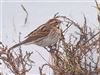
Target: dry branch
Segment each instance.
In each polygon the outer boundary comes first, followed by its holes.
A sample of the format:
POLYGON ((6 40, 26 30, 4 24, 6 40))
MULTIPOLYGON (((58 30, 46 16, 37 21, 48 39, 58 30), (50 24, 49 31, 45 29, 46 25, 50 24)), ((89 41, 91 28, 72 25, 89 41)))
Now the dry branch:
POLYGON ((19 48, 19 52, 9 51, 8 51, 7 47, 5 47, 1 42, 0 46, 1 44, 0 49, 0 60, 2 60, 7 67, 11 70, 13 74, 18 75, 25 75, 27 74, 25 73, 30 71, 32 67, 32 63, 34 63, 30 58, 30 56, 34 53, 32 52, 26 52, 25 56, 22 52, 22 50, 23 49, 19 48))
MULTIPOLYGON (((100 74, 100 32, 98 28, 98 30, 94 32, 92 29, 87 26, 87 21, 85 15, 84 16, 84 21, 83 26, 79 26, 81 25, 77 23, 69 18, 65 16, 57 16, 57 14, 55 14, 55 18, 63 19, 63 23, 64 22, 67 24, 62 24, 66 26, 65 30, 61 29, 62 30, 62 34, 61 39, 59 44, 58 42, 55 46, 54 44, 55 48, 55 50, 54 48, 52 53, 52 47, 49 47, 50 51, 51 50, 49 53, 50 53, 51 57, 52 63, 46 64, 46 65, 44 64, 40 70, 40 75, 42 75, 42 73, 43 67, 48 65, 53 71, 53 74, 56 75, 96 75, 100 74), (71 37, 67 38, 70 40, 68 41, 67 42, 65 38, 67 34, 68 33, 64 33, 71 27, 76 27, 77 30, 80 30, 76 32, 79 34, 73 35, 74 34, 68 35, 71 37), (94 57, 93 56, 98 55, 96 62, 94 57), (75 40, 74 41, 72 44, 71 40, 75 40), (97 52, 96 53, 95 55, 94 54, 93 52, 97 52), (62 50, 62 51, 60 50, 61 48, 62 50)), ((99 20, 98 21, 99 23, 99 20)))

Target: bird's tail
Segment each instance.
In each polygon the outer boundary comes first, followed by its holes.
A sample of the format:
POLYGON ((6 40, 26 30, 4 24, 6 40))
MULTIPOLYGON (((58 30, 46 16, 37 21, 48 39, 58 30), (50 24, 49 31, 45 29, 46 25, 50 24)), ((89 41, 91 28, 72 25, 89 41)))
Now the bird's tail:
POLYGON ((14 45, 13 46, 8 49, 11 50, 23 44, 25 44, 25 41, 23 41, 19 43, 14 45))

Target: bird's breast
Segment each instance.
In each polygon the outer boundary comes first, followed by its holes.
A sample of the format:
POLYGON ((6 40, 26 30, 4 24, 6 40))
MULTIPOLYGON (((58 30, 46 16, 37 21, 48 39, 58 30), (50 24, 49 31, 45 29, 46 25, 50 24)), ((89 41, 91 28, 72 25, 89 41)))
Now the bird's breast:
POLYGON ((57 44, 57 42, 61 36, 61 32, 60 29, 56 29, 55 31, 55 29, 51 29, 50 33, 46 36, 44 37, 43 37, 36 42, 34 43, 40 46, 46 47, 47 46, 54 45, 56 42, 57 44))

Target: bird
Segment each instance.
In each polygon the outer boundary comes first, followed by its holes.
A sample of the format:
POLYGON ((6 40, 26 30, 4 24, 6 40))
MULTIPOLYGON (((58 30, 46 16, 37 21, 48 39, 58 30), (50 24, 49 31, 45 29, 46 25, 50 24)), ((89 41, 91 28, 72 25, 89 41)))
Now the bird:
POLYGON ((24 44, 33 44, 44 47, 50 46, 56 44, 59 39, 60 39, 61 35, 61 29, 59 27, 61 23, 61 20, 60 20, 56 18, 51 18, 53 19, 50 19, 45 23, 41 25, 36 29, 29 33, 25 38, 26 39, 16 44, 9 48, 9 50, 13 49, 24 44))

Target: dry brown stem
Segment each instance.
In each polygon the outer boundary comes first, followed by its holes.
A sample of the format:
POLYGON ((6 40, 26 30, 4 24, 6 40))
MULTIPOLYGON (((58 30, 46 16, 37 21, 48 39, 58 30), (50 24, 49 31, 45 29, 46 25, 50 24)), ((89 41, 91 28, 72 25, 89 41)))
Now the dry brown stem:
MULTIPOLYGON (((100 30, 98 29, 95 31, 93 31, 89 26, 88 28, 87 21, 85 15, 84 16, 84 21, 83 26, 77 23, 73 20, 65 16, 57 16, 57 14, 55 14, 54 18, 58 18, 61 19, 61 17, 66 24, 62 24, 66 26, 66 28, 64 31, 62 28, 62 34, 61 38, 60 43, 59 43, 55 45, 54 44, 55 48, 55 50, 54 48, 52 52, 52 47, 49 47, 51 51, 49 52, 51 56, 52 62, 52 63, 47 64, 43 65, 41 69, 40 70, 41 75, 42 75, 42 71, 43 67, 47 65, 53 70, 53 74, 56 75, 99 75, 100 73, 100 30), (69 35, 69 38, 68 37, 69 41, 66 41, 66 39, 67 32, 66 31, 71 27, 76 27, 77 30, 80 30, 75 32, 75 36, 74 34, 69 35), (72 39, 75 42, 71 42, 72 39)), ((100 12, 98 5, 97 7, 100 12)), ((100 22, 99 20, 98 18, 98 22, 100 22)))
POLYGON ((1 44, 0 49, 0 60, 2 60, 7 67, 11 70, 13 74, 18 75, 25 75, 27 74, 25 73, 30 71, 32 67, 32 63, 34 63, 30 58, 30 56, 34 53, 32 52, 27 52, 26 50, 25 56, 22 52, 22 50, 20 47, 19 50, 16 52, 12 51, 8 51, 7 47, 5 47, 1 42, 0 46, 1 44))

